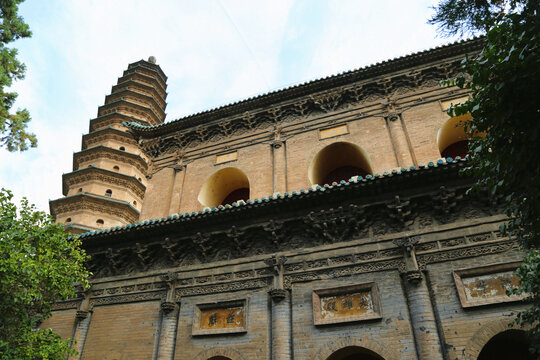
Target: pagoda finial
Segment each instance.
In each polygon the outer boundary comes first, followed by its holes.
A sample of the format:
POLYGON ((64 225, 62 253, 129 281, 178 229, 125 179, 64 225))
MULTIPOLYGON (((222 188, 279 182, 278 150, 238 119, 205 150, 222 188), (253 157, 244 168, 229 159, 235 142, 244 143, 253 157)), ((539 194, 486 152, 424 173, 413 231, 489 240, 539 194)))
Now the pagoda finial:
POLYGON ((151 56, 148 58, 148 62, 152 63, 153 64, 157 63, 156 62, 156 58, 155 56, 151 56))

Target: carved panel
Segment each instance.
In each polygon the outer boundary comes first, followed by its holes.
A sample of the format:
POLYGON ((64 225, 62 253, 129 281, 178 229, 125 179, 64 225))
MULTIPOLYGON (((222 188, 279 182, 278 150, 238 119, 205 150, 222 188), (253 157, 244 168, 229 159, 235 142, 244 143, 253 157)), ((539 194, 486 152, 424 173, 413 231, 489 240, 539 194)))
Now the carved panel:
POLYGON ((497 303, 502 303, 522 300, 527 295, 507 295, 507 291, 514 289, 519 287, 519 279, 514 272, 516 268, 520 266, 520 262, 512 262, 514 263, 499 264, 476 268, 463 269, 454 271, 453 275, 462 307, 466 308, 497 303))
POLYGON ((207 304, 199 304, 195 306, 195 310, 193 322, 192 335, 210 335, 247 332, 247 303, 245 299, 235 301, 207 304))
POLYGON ((347 134, 349 133, 348 127, 346 124, 342 125, 330 128, 324 129, 319 130, 319 139, 321 140, 347 134))
POLYGON ((238 154, 236 151, 230 153, 218 155, 216 157, 215 163, 216 165, 221 164, 228 162, 235 161, 238 159, 238 154))
POLYGON ((356 321, 381 319, 380 299, 377 287, 375 283, 367 283, 365 284, 326 289, 315 290, 312 294, 314 325, 320 325, 333 324, 338 323, 356 321))

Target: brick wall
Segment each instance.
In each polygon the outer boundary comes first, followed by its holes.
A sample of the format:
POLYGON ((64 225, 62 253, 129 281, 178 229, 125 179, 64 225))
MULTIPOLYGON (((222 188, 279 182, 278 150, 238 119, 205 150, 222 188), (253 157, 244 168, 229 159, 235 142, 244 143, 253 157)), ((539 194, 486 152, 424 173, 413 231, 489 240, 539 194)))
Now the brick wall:
POLYGON ((76 310, 71 309, 69 310, 54 311, 51 318, 47 319, 42 323, 41 328, 51 328, 55 333, 59 335, 63 338, 71 338, 73 332, 75 321, 75 316, 76 310))
POLYGON ((82 356, 83 360, 122 360, 151 359, 154 352, 154 346, 159 318, 159 302, 141 302, 121 305, 96 306, 93 312, 82 356))

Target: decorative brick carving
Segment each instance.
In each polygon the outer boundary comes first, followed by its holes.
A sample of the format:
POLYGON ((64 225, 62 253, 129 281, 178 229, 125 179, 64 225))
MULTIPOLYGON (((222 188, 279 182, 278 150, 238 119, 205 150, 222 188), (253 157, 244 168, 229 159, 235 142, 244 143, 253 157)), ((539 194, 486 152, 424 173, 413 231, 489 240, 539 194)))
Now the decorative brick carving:
POLYGON ((381 318, 380 298, 377 287, 375 283, 366 283, 357 285, 347 286, 336 288, 314 290, 312 294, 313 308, 313 317, 315 325, 323 325, 355 321, 372 320, 381 318))
POLYGON ((228 334, 247 332, 248 316, 248 311, 246 298, 239 300, 206 304, 199 304, 195 306, 195 311, 193 320, 192 335, 205 335, 228 334))
POLYGON ((507 292, 519 286, 519 279, 514 272, 516 268, 520 266, 521 262, 512 262, 514 263, 496 264, 487 266, 457 270, 453 272, 453 275, 459 297, 462 307, 466 308, 498 303, 519 301, 526 297, 526 294, 508 296, 507 292))

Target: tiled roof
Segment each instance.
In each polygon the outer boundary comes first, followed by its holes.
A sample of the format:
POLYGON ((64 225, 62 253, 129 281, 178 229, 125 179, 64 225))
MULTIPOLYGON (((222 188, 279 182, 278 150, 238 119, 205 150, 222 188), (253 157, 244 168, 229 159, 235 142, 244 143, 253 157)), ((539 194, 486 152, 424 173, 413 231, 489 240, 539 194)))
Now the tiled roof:
POLYGON ((103 235, 111 233, 119 233, 133 229, 138 229, 145 228, 159 224, 166 224, 189 221, 201 218, 211 214, 226 213, 233 210, 243 208, 247 208, 286 201, 295 201, 313 193, 331 192, 336 192, 348 187, 353 187, 372 186, 385 179, 393 177, 404 177, 413 174, 420 174, 438 168, 445 168, 450 166, 459 165, 467 161, 467 159, 463 159, 458 156, 454 159, 448 157, 444 162, 441 158, 436 162, 429 162, 427 165, 421 164, 417 167, 413 166, 399 170, 388 171, 381 174, 354 177, 349 180, 322 186, 316 185, 309 188, 282 194, 277 194, 259 199, 236 202, 230 205, 207 208, 201 211, 196 212, 176 214, 161 218, 146 220, 136 223, 100 230, 87 232, 79 235, 82 238, 90 238, 94 236, 103 235))
POLYGON ((140 125, 136 122, 127 122, 123 125, 141 132, 151 132, 157 130, 168 130, 174 128, 184 128, 199 125, 207 121, 217 118, 242 113, 261 106, 267 106, 277 102, 306 95, 313 92, 322 91, 335 87, 394 71, 405 69, 410 67, 456 56, 471 52, 480 50, 484 40, 483 36, 456 42, 388 60, 361 68, 352 70, 294 85, 286 88, 265 93, 240 101, 183 117, 173 121, 151 126, 140 125))

